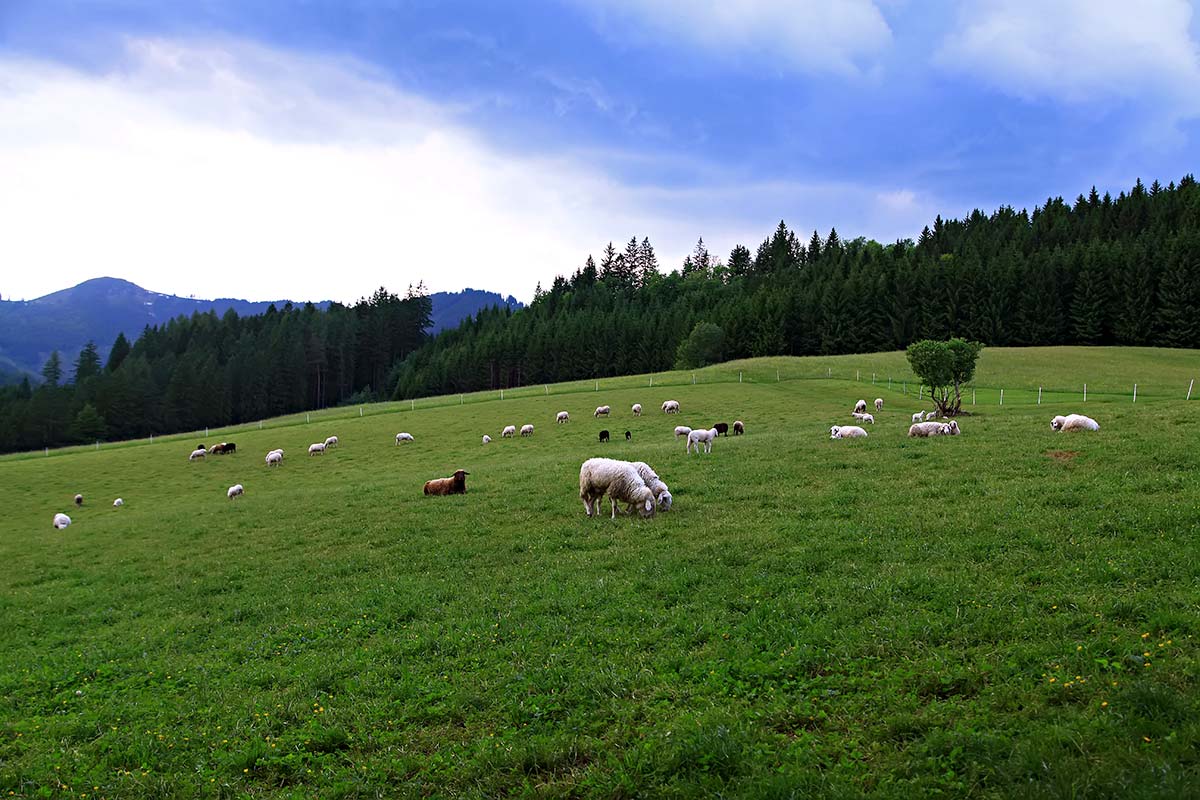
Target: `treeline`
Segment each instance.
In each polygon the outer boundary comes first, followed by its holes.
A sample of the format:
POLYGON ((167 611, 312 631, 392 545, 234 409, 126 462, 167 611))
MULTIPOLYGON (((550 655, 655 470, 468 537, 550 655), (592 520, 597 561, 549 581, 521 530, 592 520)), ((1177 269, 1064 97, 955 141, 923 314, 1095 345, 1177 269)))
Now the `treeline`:
POLYGON ((1138 184, 1116 198, 1093 191, 1070 204, 1055 198, 1030 213, 1004 206, 989 215, 977 210, 963 220, 935 220, 918 238, 885 245, 862 239, 842 241, 836 231, 802 240, 783 223, 753 253, 739 244, 724 261, 709 255, 701 240, 678 272, 659 274, 650 242, 631 240, 622 253, 609 245, 598 266, 591 257, 568 279, 560 276, 521 313, 484 312, 411 354, 398 368, 394 396, 400 398, 695 366, 715 360, 753 356, 831 354, 902 349, 915 340, 961 337, 991 345, 1113 344, 1200 348, 1200 189, 1191 175, 1167 186, 1138 184))
POLYGON ((0 389, 0 450, 5 452, 136 437, 219 426, 387 395, 390 391, 389 373, 393 366, 426 341, 432 306, 421 285, 402 298, 383 289, 351 306, 333 304, 324 312, 309 304, 302 307, 269 308, 265 314, 240 318, 232 309, 219 318, 214 312, 176 318, 161 326, 146 327, 133 345, 121 333, 103 365, 93 343, 83 349, 69 376, 57 353, 52 354, 43 369, 43 382, 34 388, 29 381, 0 389))

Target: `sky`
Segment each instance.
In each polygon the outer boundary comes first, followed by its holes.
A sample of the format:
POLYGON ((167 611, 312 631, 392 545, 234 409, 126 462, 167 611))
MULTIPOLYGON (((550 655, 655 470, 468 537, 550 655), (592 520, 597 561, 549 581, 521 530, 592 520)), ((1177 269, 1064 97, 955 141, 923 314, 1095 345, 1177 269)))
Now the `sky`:
POLYGON ((139 0, 0 0, 0 298, 30 299, 100 275, 124 278, 152 290, 201 297, 354 301, 381 286, 400 293, 421 281, 431 291, 484 288, 530 300, 536 286, 571 273, 608 244, 649 237, 665 270, 677 268, 700 236, 713 254, 725 257, 736 243, 755 249, 782 220, 806 238, 814 230, 887 242, 916 237, 931 220, 1009 205, 1031 209, 1052 197, 1127 189, 1137 179, 1167 183, 1195 170, 1200 152, 1200 19, 1188 0, 650 0, 361 0, 150 2, 139 0))

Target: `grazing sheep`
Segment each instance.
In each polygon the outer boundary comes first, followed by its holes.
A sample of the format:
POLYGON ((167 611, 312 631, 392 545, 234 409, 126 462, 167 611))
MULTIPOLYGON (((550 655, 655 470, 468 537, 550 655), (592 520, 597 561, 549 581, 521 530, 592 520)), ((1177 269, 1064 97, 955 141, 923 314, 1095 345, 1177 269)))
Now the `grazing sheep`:
POLYGON ((1083 415, 1075 414, 1071 414, 1066 416, 1055 416, 1051 422, 1051 429, 1057 431, 1071 431, 1078 430, 1099 431, 1099 424, 1093 419, 1083 415))
POLYGON ((852 413, 852 417, 864 422, 869 422, 870 424, 874 424, 874 417, 869 413, 861 412, 852 413))
POLYGON ((618 502, 637 507, 641 517, 651 517, 655 512, 656 506, 653 494, 632 463, 603 458, 592 458, 582 463, 580 471, 580 498, 589 517, 599 514, 599 499, 608 494, 612 508, 611 518, 615 520, 618 502))
POLYGON ((864 438, 868 436, 867 430, 857 426, 831 426, 831 439, 864 438))
POLYGON ((74 502, 77 507, 82 507, 84 499, 82 494, 76 494, 74 498, 74 502))
POLYGON ((214 454, 221 455, 234 453, 236 450, 236 443, 231 443, 223 442, 213 446, 209 451, 210 454, 214 454))
POLYGON ((740 420, 736 420, 733 424, 733 429, 734 435, 740 435, 744 434, 744 423, 740 420))
POLYGON ((501 434, 502 438, 512 438, 516 433, 516 427, 513 425, 509 425, 503 429, 501 434))
POLYGON ((915 424, 922 421, 924 415, 922 411, 917 411, 919 412, 914 413, 911 418, 911 422, 915 424))
POLYGON ((486 445, 492 441, 492 439, 488 434, 487 436, 486 434, 482 436, 482 444, 486 445))
POLYGON ((339 442, 338 437, 334 435, 327 438, 324 443, 326 448, 330 448, 338 446, 339 442))
POLYGON ((949 426, 935 422, 921 422, 911 425, 907 435, 911 437, 925 438, 933 436, 946 435, 949 431, 949 426))
POLYGON ((873 401, 877 412, 881 412, 885 401, 881 398, 877 398, 873 401))
POLYGON ((631 440, 632 436, 631 431, 627 430, 625 432, 625 438, 627 441, 631 440))
POLYGON ((124 505, 123 499, 118 497, 113 501, 113 507, 120 507, 124 505))
POLYGON ((662 411, 667 414, 678 414, 680 409, 678 401, 672 400, 666 400, 662 405, 662 411))
POLYGON ((451 477, 430 480, 425 483, 423 491, 425 495, 441 495, 466 494, 465 477, 469 472, 460 469, 455 471, 451 477))
POLYGON ((235 484, 227 489, 227 495, 228 499, 232 500, 244 494, 244 487, 240 484, 235 484))
POLYGON ((634 416, 641 416, 642 410, 642 406, 639 402, 632 405, 632 412, 634 416))
POLYGON ((854 413, 861 413, 866 412, 867 408, 867 404, 865 399, 861 399, 857 401, 854 407, 854 413))
POLYGON ((204 447, 200 447, 190 453, 189 457, 189 461, 193 461, 199 459, 203 459, 207 457, 208 452, 204 447))
POLYGON ((728 436, 729 425, 726 423, 721 422, 715 423, 712 427, 712 429, 717 431, 719 435, 724 435, 728 436))
POLYGON ((667 486, 650 466, 644 462, 631 462, 639 475, 655 497, 659 511, 670 511, 673 499, 667 486))
POLYGON ((308 453, 310 457, 319 454, 323 454, 325 450, 325 446, 324 443, 312 443, 308 449, 308 453))
POLYGON ((611 407, 607 405, 603 405, 597 407, 594 412, 594 417, 598 418, 601 416, 609 416, 611 412, 611 407))
POLYGON ((686 436, 691 433, 692 429, 686 426, 677 426, 674 431, 676 439, 680 436, 686 436))
POLYGON ((277 453, 282 457, 284 454, 284 450, 281 448, 270 450, 268 454, 273 453, 277 453))
POLYGON ((282 454, 277 452, 270 452, 265 458, 265 462, 268 467, 273 466, 279 466, 282 461, 282 454))
POLYGON ((64 529, 70 525, 72 521, 71 521, 70 517, 62 513, 56 513, 53 519, 53 527, 57 529, 64 529))
POLYGON ((703 445, 705 453, 711 453, 712 442, 717 436, 717 430, 715 428, 707 430, 699 429, 691 431, 688 435, 688 439, 685 448, 685 453, 690 453, 694 447, 695 453, 699 454, 701 445, 703 445))
POLYGON ((395 440, 397 445, 399 445, 403 442, 409 442, 414 441, 414 437, 409 433, 405 432, 401 432, 396 434, 395 440))
POLYGON ((608 430, 603 430, 599 432, 599 440, 602 444, 610 441, 610 435, 608 430))
POLYGON ((569 422, 569 413, 565 410, 557 413, 556 418, 556 422, 560 424, 569 422))
POLYGON ((520 432, 521 437, 528 437, 533 435, 534 431, 534 426, 531 424, 526 424, 521 427, 520 432))

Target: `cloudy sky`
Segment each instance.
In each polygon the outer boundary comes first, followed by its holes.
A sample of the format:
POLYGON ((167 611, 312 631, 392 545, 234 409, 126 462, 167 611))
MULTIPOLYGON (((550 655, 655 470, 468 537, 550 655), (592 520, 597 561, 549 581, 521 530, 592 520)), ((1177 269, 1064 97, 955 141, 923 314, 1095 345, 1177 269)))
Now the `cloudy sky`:
POLYGON ((135 0, 0 0, 0 296, 29 299, 102 274, 128 279, 154 290, 196 296, 354 300, 381 285, 398 292, 422 279, 432 291, 480 287, 529 299, 536 284, 570 272, 608 243, 649 236, 665 268, 675 268, 700 236, 721 256, 739 242, 754 249, 782 218, 794 229, 889 241, 914 236, 938 213, 948 217, 1005 204, 1031 208, 1048 197, 1177 179, 1200 164, 1200 28, 1194 4, 1183 0, 902 0, 385 0, 146 2, 135 0))

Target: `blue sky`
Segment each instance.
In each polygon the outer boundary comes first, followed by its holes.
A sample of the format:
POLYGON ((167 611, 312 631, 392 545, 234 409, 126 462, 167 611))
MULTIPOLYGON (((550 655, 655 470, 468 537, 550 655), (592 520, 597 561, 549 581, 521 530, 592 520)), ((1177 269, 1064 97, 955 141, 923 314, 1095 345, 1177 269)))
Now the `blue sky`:
POLYGON ((535 284, 571 271, 606 244, 649 235, 665 268, 675 267, 700 235, 722 256, 737 242, 755 248, 781 218, 804 233, 836 226, 843 238, 913 238, 934 215, 955 216, 1003 204, 1030 207, 1052 196, 1123 189, 1137 178, 1167 182, 1194 170, 1200 150, 1200 24, 1187 0, 1067 1, 745 0, 559 0, 555 2, 67 2, 0 1, 0 171, 0 212, 10 233, 0 238, 4 298, 32 297, 102 273, 124 277, 156 290, 187 294, 353 299, 382 284, 397 291, 421 279, 432 289, 489 288, 529 299, 535 284))

